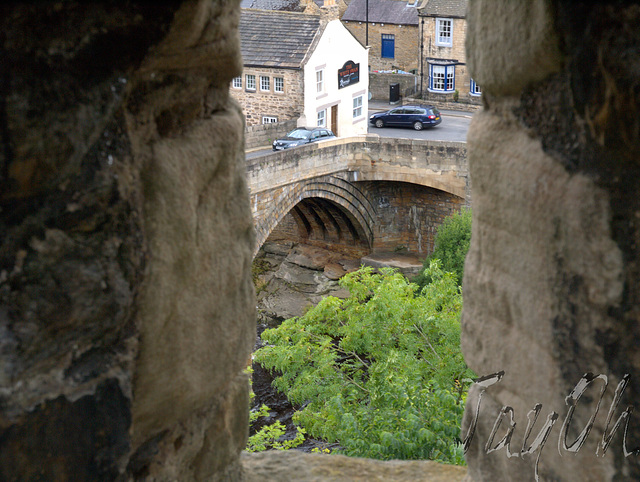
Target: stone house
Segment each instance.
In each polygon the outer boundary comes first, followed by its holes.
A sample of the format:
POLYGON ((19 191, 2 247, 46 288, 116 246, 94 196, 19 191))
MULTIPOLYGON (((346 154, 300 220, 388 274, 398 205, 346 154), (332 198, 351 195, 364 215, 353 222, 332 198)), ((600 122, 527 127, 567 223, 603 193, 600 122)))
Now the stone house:
POLYGON ((420 37, 417 4, 417 0, 352 0, 341 18, 343 23, 363 45, 370 47, 369 59, 371 71, 401 70, 416 73, 419 67, 419 49, 420 37))
POLYGON ((422 30, 422 49, 420 72, 420 81, 423 98, 435 101, 445 101, 458 100, 462 102, 480 103, 481 89, 470 76, 466 62, 465 42, 467 28, 466 13, 468 0, 425 0, 417 9, 420 17, 422 30))
POLYGON ((325 16, 286 11, 242 9, 239 28, 243 61, 243 73, 231 81, 230 93, 243 107, 247 126, 279 122, 295 119, 298 126, 327 126, 341 137, 367 133, 368 77, 359 73, 368 71, 367 51, 337 19, 331 20, 325 16))

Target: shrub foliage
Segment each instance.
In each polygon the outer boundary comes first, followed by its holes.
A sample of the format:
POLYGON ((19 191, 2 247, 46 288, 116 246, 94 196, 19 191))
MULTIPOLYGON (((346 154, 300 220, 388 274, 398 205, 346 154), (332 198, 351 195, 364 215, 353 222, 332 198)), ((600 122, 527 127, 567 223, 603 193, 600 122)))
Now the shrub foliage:
POLYGON ((255 361, 280 375, 274 379, 274 386, 300 408, 293 419, 312 436, 339 443, 347 455, 386 459, 431 459, 451 463, 463 463, 459 440, 459 428, 463 410, 464 392, 460 381, 471 375, 463 360, 459 344, 460 328, 461 293, 454 275, 443 271, 435 260, 427 269, 431 282, 420 291, 418 286, 392 270, 382 270, 378 275, 369 267, 342 277, 341 284, 351 292, 347 299, 327 297, 301 317, 287 320, 278 327, 264 332, 262 336, 268 345, 255 352, 255 361))
MULTIPOLYGON (((441 261, 443 270, 452 272, 455 274, 458 285, 462 283, 463 272, 465 259, 470 245, 471 233, 472 211, 469 209, 463 209, 462 211, 446 218, 438 229, 435 238, 435 248, 433 253, 424 261, 425 270, 433 260, 438 259, 441 261)), ((425 271, 414 280, 421 286, 423 286, 430 281, 425 271)))

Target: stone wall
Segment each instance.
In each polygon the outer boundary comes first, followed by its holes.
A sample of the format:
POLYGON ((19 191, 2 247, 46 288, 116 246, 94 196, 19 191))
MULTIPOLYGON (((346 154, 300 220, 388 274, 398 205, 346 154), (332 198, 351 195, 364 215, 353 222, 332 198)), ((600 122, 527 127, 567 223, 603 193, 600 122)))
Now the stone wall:
POLYGON ((407 251, 423 258, 433 252, 435 235, 445 218, 459 211, 464 205, 464 198, 431 188, 405 182, 391 182, 379 181, 371 182, 357 183, 357 187, 366 193, 376 210, 376 217, 374 227, 374 235, 373 252, 384 252, 407 251))
POLYGON ((373 100, 377 100, 390 101, 390 84, 395 83, 399 83, 401 100, 406 97, 415 93, 417 88, 419 92, 419 77, 412 74, 375 73, 371 72, 369 75, 369 90, 373 100))
POLYGON ((296 128, 297 124, 297 120, 293 119, 291 120, 275 123, 253 125, 245 127, 245 149, 248 150, 263 147, 271 147, 273 140, 283 136, 287 133, 296 128))
MULTIPOLYGON (((250 266, 253 238, 245 175, 242 112, 228 97, 230 79, 241 72, 236 26, 239 12, 238 2, 189 0, 182 2, 108 4, 14 3, 1 9, 0 144, 0 480, 327 480, 419 480, 457 480, 463 471, 426 462, 380 462, 289 453, 245 455, 243 475, 239 455, 247 436, 247 379, 241 375, 253 342, 255 318, 250 266)), ((474 201, 473 235, 464 278, 463 349, 470 366, 481 376, 504 369, 505 377, 485 390, 479 411, 481 385, 472 387, 463 429, 474 428, 467 455, 470 480, 533 480, 537 456, 508 457, 504 448, 485 453, 500 407, 512 407, 517 422, 510 449, 516 453, 522 445, 528 412, 539 402, 543 408, 527 442, 532 444, 548 414, 559 413, 538 463, 541 480, 640 480, 638 456, 622 452, 640 446, 640 422, 637 410, 623 419, 604 457, 594 456, 604 434, 609 436, 620 413, 640 400, 640 314, 640 148, 639 83, 640 7, 637 3, 479 0, 469 3, 469 67, 484 89, 485 110, 474 118, 468 141, 474 201), (599 411, 577 455, 566 451, 595 413, 604 374, 609 382, 599 411), (579 400, 574 388, 585 372, 600 374, 579 400), (614 389, 621 381, 626 388, 607 420, 614 389)), ((508 415, 493 437, 493 447, 507 434, 508 415)), ((398 155, 398 147, 389 148, 384 155, 398 155)), ((415 160, 429 158, 421 150, 415 160)))
MULTIPOLYGON (((420 37, 418 25, 402 25, 369 23, 368 36, 370 49, 369 54, 369 66, 372 71, 399 69, 408 72, 419 68, 419 59, 420 37), (382 34, 394 34, 394 58, 381 58, 381 50, 382 34)), ((351 22, 342 22, 348 30, 358 39, 362 45, 366 45, 366 24, 362 22, 351 22)))
MULTIPOLYGON (((640 461, 637 452, 625 457, 623 443, 629 451, 640 445, 640 418, 635 411, 617 428, 615 422, 627 406, 637 406, 640 399, 640 195, 640 79, 637 68, 640 64, 640 4, 593 2, 586 4, 563 1, 530 0, 519 2, 469 1, 468 66, 483 88, 485 110, 475 116, 468 134, 469 163, 474 189, 473 232, 465 269, 462 346, 467 361, 476 374, 485 375, 504 370, 504 377, 484 392, 474 434, 467 455, 470 480, 533 480, 537 458, 540 480, 640 480, 640 461), (542 411, 525 445, 531 445, 547 420, 552 424, 545 447, 528 456, 507 458, 508 448, 486 453, 501 407, 510 407, 516 424, 509 449, 517 454, 522 448, 528 413, 539 402, 542 411), (617 405, 610 409, 616 387, 629 382, 617 405), (604 457, 602 442, 618 428, 604 457)), ((476 384, 468 397, 464 430, 472 426, 482 388, 476 384)), ((506 434, 511 415, 507 412, 490 446, 495 447, 506 434)))
POLYGON ((247 436, 248 379, 242 374, 253 342, 255 317, 250 270, 253 230, 244 175, 243 123, 240 108, 228 99, 230 77, 240 73, 239 43, 233 29, 239 14, 236 1, 191 1, 182 2, 103 4, 17 2, 1 8, 0 83, 0 480, 208 480, 240 477, 239 455, 247 436))
POLYGON ((242 88, 235 88, 230 84, 230 95, 237 100, 244 110, 246 125, 249 126, 263 124, 263 116, 275 117, 280 122, 299 118, 302 113, 304 95, 303 74, 302 70, 245 67, 240 77, 242 82, 242 88), (256 85, 254 90, 247 90, 246 75, 254 75, 256 85), (283 78, 284 87, 283 92, 275 92, 275 78, 283 78), (261 90, 260 77, 269 77, 269 90, 261 90))

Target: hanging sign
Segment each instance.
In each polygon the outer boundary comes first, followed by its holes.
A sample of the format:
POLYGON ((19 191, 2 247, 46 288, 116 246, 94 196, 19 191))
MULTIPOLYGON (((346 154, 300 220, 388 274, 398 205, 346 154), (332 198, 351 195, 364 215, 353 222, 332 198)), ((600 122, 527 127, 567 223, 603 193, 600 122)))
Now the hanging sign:
POLYGON ((338 85, 340 89, 359 82, 359 63, 355 63, 352 61, 347 61, 342 68, 338 70, 338 85))

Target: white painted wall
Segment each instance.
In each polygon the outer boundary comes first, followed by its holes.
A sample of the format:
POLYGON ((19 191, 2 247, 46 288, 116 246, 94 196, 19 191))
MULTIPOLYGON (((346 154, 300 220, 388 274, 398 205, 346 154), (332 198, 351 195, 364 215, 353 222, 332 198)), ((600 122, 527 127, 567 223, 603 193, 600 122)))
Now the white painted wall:
POLYGON ((368 52, 343 25, 339 20, 334 20, 328 23, 315 49, 304 66, 304 108, 303 115, 300 119, 298 125, 317 126, 317 112, 326 108, 327 127, 331 129, 331 105, 337 105, 338 116, 338 126, 336 134, 340 137, 352 136, 367 133, 368 115, 368 52), (342 68, 345 63, 350 60, 359 64, 360 73, 359 82, 340 89, 338 87, 338 70, 342 68), (353 118, 353 99, 362 95, 362 113, 358 118, 353 118), (316 72, 320 69, 324 71, 324 92, 317 92, 316 81, 316 72))

